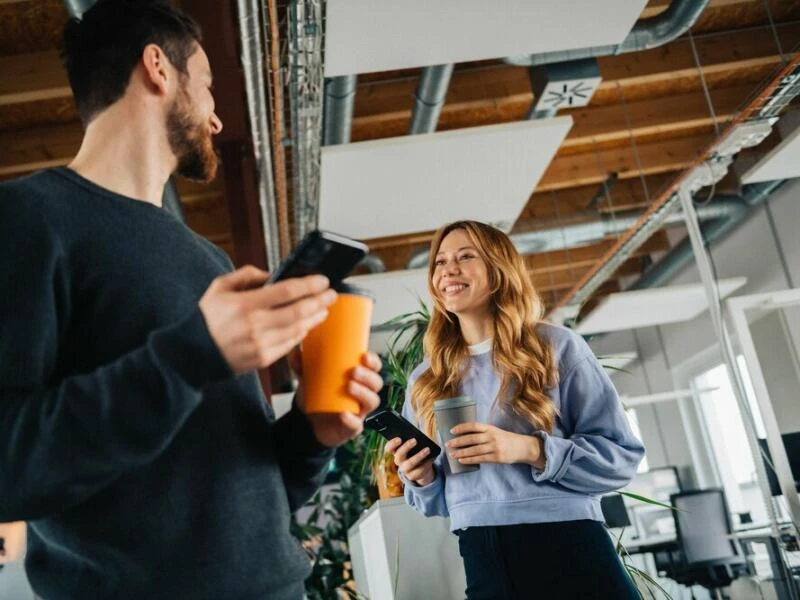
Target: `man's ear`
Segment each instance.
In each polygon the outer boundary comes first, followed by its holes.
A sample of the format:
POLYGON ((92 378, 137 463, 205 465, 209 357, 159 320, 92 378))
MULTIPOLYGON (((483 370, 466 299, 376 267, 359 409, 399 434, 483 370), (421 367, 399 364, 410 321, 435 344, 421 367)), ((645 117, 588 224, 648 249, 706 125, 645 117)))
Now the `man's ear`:
POLYGON ((163 95, 167 95, 171 79, 173 79, 174 68, 161 48, 156 44, 150 43, 143 49, 141 61, 144 71, 145 80, 152 91, 163 95))

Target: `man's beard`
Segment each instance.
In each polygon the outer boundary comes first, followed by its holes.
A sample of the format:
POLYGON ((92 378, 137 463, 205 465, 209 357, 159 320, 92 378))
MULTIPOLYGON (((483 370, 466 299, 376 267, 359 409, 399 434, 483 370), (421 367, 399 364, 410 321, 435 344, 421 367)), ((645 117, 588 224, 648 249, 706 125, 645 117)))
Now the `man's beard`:
POLYGON ((167 117, 167 124, 168 142, 178 162, 175 173, 188 179, 206 183, 211 181, 215 178, 218 166, 218 157, 213 146, 211 133, 208 127, 196 121, 190 111, 190 101, 185 89, 181 89, 167 117))

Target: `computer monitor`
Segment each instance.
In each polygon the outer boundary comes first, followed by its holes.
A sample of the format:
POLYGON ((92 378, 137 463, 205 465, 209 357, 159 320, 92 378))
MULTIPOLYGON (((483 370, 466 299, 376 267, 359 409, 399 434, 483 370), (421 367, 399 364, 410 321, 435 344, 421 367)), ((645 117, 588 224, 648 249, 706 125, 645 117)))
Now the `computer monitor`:
POLYGON ((601 497, 601 508, 605 522, 609 528, 620 528, 630 526, 631 524, 624 502, 623 496, 616 494, 601 497))
MULTIPOLYGON (((683 491, 676 467, 672 466, 652 468, 646 472, 636 474, 631 482, 622 491, 649 498, 668 505, 670 501, 670 496, 683 491)), ((641 506, 643 502, 624 496, 624 502, 629 509, 636 506, 641 506)))
MULTIPOLYGON (((788 458, 793 477, 795 481, 795 489, 800 492, 800 432, 794 432, 781 435, 788 458)), ((776 474, 773 468, 770 464, 772 460, 766 439, 759 439, 759 445, 762 452, 762 459, 766 456, 770 461, 764 460, 765 467, 770 490, 772 496, 780 496, 782 493, 776 474)))

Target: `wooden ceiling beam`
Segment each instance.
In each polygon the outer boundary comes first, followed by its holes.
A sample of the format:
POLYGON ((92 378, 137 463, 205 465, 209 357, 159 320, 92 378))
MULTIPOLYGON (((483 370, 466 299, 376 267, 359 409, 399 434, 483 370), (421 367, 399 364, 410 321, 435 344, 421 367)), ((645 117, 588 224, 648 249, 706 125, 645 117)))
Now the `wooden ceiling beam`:
POLYGON ((607 180, 610 173, 616 172, 621 180, 646 175, 652 175, 684 169, 692 163, 713 138, 713 134, 706 133, 659 142, 639 143, 635 148, 631 145, 595 153, 591 152, 557 157, 553 160, 541 179, 535 191, 539 193, 601 183, 607 180))
POLYGON ((63 65, 58 53, 54 51, 14 56, 4 56, 0 58, 0 106, 45 100, 56 98, 71 97, 71 91, 63 65))
MULTIPOLYGON (((502 121, 502 115, 512 113, 516 119, 525 113, 532 100, 527 68, 501 64, 455 71, 441 115, 439 129, 460 127, 459 113, 469 113, 471 119, 486 123, 502 121)), ((598 59, 603 80, 598 90, 616 94, 617 85, 623 88, 673 82, 688 78, 699 79, 691 47, 687 40, 681 39, 657 49, 598 59)), ((352 132, 353 141, 404 134, 410 119, 413 95, 417 84, 417 77, 409 77, 386 82, 375 81, 358 86, 352 132)), ((696 44, 703 74, 708 76, 725 73, 727 77, 734 77, 736 73, 766 66, 778 66, 782 60, 776 50, 773 35, 769 26, 745 32, 733 32, 697 39, 696 44)), ((800 24, 777 25, 778 31, 786 39, 800 39, 800 24)))
POLYGON ((603 187, 602 183, 562 190, 536 193, 531 196, 530 200, 515 224, 513 231, 517 232, 533 228, 541 219, 565 219, 577 212, 584 212, 588 210, 596 210, 609 213, 645 207, 649 204, 650 199, 672 182, 681 172, 675 171, 645 177, 644 182, 638 178, 609 181, 607 191, 603 187))
MULTIPOLYGON (((650 0, 643 10, 640 16, 640 19, 648 18, 656 15, 666 10, 673 0, 650 0)), ((742 4, 751 4, 753 0, 710 0, 705 10, 722 8, 742 4)))
MULTIPOLYGON (((597 261, 598 257, 602 255, 615 244, 615 239, 607 239, 596 243, 568 249, 538 253, 525 256, 525 263, 531 273, 546 273, 559 270, 568 270, 573 267, 580 268, 589 265, 594 265, 597 261)), ((639 257, 657 252, 664 252, 670 249, 670 244, 666 231, 662 230, 657 232, 646 241, 631 257, 639 257)))
POLYGON ((29 172, 40 169, 66 165, 78 151, 83 135, 81 124, 74 124, 37 128, 21 131, 4 132, 0 134, 0 176, 15 175, 29 172))
MULTIPOLYGON (((570 281, 573 285, 594 265, 583 266, 575 265, 571 268, 546 272, 537 271, 529 272, 531 276, 534 287, 539 291, 565 290, 570 289, 570 281)), ((639 275, 642 271, 642 265, 640 259, 636 258, 631 258, 624 263, 612 276, 612 278, 634 275, 639 275)))

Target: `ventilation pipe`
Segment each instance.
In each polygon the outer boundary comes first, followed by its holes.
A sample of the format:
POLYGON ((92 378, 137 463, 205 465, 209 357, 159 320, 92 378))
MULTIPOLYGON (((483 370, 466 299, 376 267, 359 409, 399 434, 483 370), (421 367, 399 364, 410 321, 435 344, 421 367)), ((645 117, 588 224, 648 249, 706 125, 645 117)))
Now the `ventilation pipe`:
POLYGON ((359 262, 357 266, 365 266, 370 273, 381 273, 386 271, 385 265, 381 259, 376 255, 372 253, 368 254, 359 262))
POLYGON ((346 75, 327 79, 325 83, 323 144, 327 146, 347 143, 350 141, 357 83, 357 75, 346 75))
MULTIPOLYGON (((519 253, 525 255, 548 251, 562 250, 600 241, 609 236, 621 234, 638 221, 642 213, 626 213, 622 215, 608 216, 592 222, 563 225, 555 223, 551 226, 535 231, 514 234, 510 237, 519 253)), ((739 198, 723 197, 710 204, 697 209, 698 217, 703 220, 721 220, 732 219, 745 210, 739 198)), ((409 269, 425 267, 428 263, 429 250, 424 250, 413 255, 406 264, 409 269)), ((664 225, 676 225, 683 224, 683 215, 678 212, 665 217, 664 225)))
POLYGON ((431 66, 424 68, 415 95, 415 101, 410 125, 409 134, 431 133, 435 131, 439 116, 446 97, 453 70, 453 64, 445 64, 431 66))
POLYGON ((673 0, 664 12, 653 17, 638 21, 625 39, 619 44, 506 58, 510 64, 531 66, 530 74, 534 99, 527 115, 528 119, 552 118, 560 107, 586 106, 600 83, 599 71, 594 58, 646 50, 658 47, 674 40, 690 29, 708 4, 709 0, 673 0))
POLYGON ((509 64, 521 66, 531 66, 575 61, 581 59, 594 58, 652 49, 673 41, 690 29, 708 4, 709 0, 673 0, 668 8, 656 16, 638 21, 628 35, 620 44, 590 47, 587 48, 508 57, 504 60, 509 64))
MULTIPOLYGON (((749 185, 742 189, 741 204, 738 209, 726 216, 701 225, 701 230, 706 246, 709 246, 739 226, 743 221, 754 213, 755 208, 762 204, 769 196, 783 184, 785 180, 778 180, 749 185)), ((694 255, 690 240, 687 236, 658 261, 654 264, 634 283, 627 290, 638 290, 661 286, 672 279, 688 264, 694 260, 694 255)))
POLYGON ((241 53, 241 62, 244 78, 246 98, 254 153, 258 176, 258 186, 259 204, 264 230, 268 269, 272 270, 277 266, 280 258, 279 232, 272 164, 269 143, 269 122, 267 111, 266 85, 263 68, 265 59, 259 20, 260 8, 258 0, 237 0, 238 23, 240 35, 241 53))

